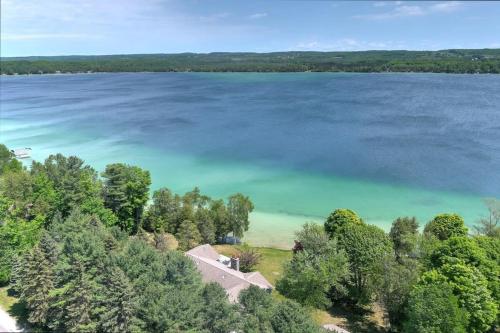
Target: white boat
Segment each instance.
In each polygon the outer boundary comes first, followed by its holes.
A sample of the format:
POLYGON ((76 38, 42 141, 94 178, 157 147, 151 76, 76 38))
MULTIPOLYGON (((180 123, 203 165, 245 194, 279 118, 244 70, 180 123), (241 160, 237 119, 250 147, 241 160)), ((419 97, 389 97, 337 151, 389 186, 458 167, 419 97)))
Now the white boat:
POLYGON ((19 149, 15 149, 11 150, 15 157, 19 159, 30 158, 31 150, 33 149, 29 148, 17 148, 19 149))

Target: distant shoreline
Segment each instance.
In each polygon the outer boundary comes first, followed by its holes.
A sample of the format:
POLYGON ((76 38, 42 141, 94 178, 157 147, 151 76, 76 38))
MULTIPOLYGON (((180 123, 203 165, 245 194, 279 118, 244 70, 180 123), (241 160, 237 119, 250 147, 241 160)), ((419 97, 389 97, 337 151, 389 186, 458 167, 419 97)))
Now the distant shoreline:
POLYGON ((39 73, 7 74, 1 73, 0 77, 15 77, 38 76, 59 76, 82 75, 118 74, 153 74, 176 73, 181 73, 186 74, 190 73, 195 74, 197 73, 202 74, 316 74, 320 73, 331 74, 408 74, 424 74, 469 75, 478 75, 482 76, 489 75, 500 75, 500 73, 459 73, 437 72, 352 72, 330 71, 320 71, 314 72, 310 71, 296 72, 260 72, 238 71, 222 71, 218 72, 212 71, 159 71, 118 71, 116 72, 93 72, 89 73, 83 72, 53 73, 39 73))
POLYGON ((287 52, 257 53, 225 52, 200 54, 194 53, 166 54, 139 54, 117 55, 81 56, 6 57, 0 58, 1 74, 45 74, 115 72, 123 73, 130 72, 180 72, 223 73, 230 72, 247 73, 251 72, 260 73, 342 72, 353 73, 438 73, 461 74, 500 74, 500 49, 454 49, 435 51, 377 51, 333 52, 291 51, 287 52))

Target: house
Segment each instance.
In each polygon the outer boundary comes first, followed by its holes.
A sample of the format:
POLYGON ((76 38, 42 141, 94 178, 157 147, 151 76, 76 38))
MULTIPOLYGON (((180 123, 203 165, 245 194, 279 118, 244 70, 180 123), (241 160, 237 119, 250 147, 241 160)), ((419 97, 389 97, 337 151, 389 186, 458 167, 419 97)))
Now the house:
POLYGON ((215 282, 222 286, 226 291, 230 302, 234 303, 238 301, 239 292, 253 285, 258 287, 272 292, 273 286, 258 272, 254 272, 244 273, 239 270, 239 258, 229 258, 218 254, 212 246, 205 244, 194 248, 185 253, 187 256, 192 259, 202 276, 202 280, 206 283, 211 282, 215 282))

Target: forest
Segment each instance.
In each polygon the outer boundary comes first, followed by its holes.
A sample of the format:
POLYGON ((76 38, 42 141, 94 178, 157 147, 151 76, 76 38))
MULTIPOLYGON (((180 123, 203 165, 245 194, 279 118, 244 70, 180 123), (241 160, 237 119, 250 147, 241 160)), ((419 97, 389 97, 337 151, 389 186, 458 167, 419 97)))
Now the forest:
POLYGON ((296 51, 265 53, 213 53, 201 54, 193 53, 81 56, 25 57, 4 57, 0 59, 1 74, 9 75, 20 74, 81 73, 106 72, 421 72, 444 73, 500 73, 500 49, 453 49, 436 51, 368 51, 346 52, 300 52, 296 51))
POLYGON ((242 292, 238 304, 229 303, 225 291, 217 284, 203 284, 195 265, 182 252, 203 243, 216 244, 228 234, 241 238, 249 226, 249 215, 254 208, 250 198, 238 192, 225 199, 212 199, 197 188, 181 196, 163 187, 149 195, 151 181, 149 172, 139 167, 118 163, 108 165, 101 174, 75 156, 51 155, 43 162, 33 161, 29 167, 23 166, 4 145, 0 145, 0 284, 7 287, 21 302, 30 331, 77 332, 322 332, 311 316, 311 309, 329 310, 334 305, 343 307, 347 311, 356 312, 376 302, 382 306, 388 332, 492 332, 498 327, 500 288, 500 200, 487 199, 489 215, 479 220, 475 228, 469 230, 460 216, 453 213, 438 214, 422 228, 414 217, 397 217, 388 233, 367 223, 350 209, 335 209, 322 224, 306 223, 297 233, 293 253, 284 264, 283 273, 276 282, 276 294, 252 287, 242 292))

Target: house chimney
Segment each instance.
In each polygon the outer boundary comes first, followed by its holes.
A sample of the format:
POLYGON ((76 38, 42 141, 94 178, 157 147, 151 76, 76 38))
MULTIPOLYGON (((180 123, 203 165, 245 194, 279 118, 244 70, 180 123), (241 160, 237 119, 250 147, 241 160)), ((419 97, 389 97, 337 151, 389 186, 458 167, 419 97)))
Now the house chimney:
POLYGON ((231 268, 237 271, 241 270, 240 269, 240 265, 239 258, 235 257, 231 257, 230 262, 231 260, 231 268))

